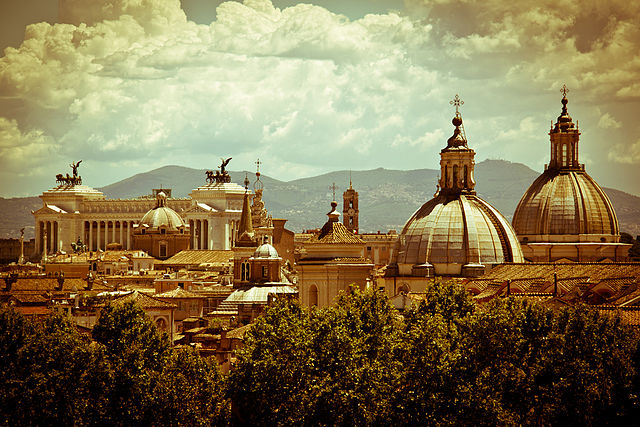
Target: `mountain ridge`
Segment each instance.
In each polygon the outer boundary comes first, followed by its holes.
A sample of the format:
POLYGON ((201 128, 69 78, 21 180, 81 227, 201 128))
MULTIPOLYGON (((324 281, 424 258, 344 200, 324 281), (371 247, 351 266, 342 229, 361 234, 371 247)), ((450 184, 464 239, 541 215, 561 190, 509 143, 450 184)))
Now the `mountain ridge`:
MULTIPOLYGON (((317 176, 300 178, 289 181, 281 181, 262 174, 260 178, 264 186, 263 200, 271 216, 287 219, 287 228, 299 232, 305 229, 321 227, 326 221, 325 213, 329 211, 332 195, 331 184, 337 183, 336 197, 341 210, 342 192, 348 188, 350 179, 360 198, 360 232, 385 232, 390 229, 400 230, 413 213, 435 193, 439 171, 434 169, 401 170, 379 168, 370 170, 344 170, 328 172, 317 176)), ((485 160, 476 164, 475 171, 476 190, 478 195, 498 209, 510 220, 521 197, 539 173, 522 164, 501 160, 485 160)), ((173 165, 169 165, 138 174, 98 189, 109 199, 141 197, 150 194, 153 188, 171 188, 173 197, 179 198, 186 197, 193 189, 205 184, 205 170, 173 165)), ((18 237, 20 228, 27 227, 26 238, 33 236, 33 217, 30 212, 43 204, 38 197, 0 199, 0 237, 18 237)), ((640 234, 640 197, 611 188, 603 188, 611 200, 619 219, 621 231, 628 232, 634 236, 640 234)), ((246 175, 250 177, 252 190, 255 182, 255 173, 246 171, 229 171, 232 181, 242 185, 246 175)))

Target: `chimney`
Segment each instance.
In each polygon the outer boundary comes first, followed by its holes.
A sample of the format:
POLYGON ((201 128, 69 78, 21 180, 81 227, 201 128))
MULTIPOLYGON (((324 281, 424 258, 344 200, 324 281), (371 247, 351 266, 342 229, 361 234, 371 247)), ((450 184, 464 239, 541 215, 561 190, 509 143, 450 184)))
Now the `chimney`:
POLYGON ((64 276, 64 272, 61 272, 57 279, 58 286, 56 288, 57 291, 61 291, 63 288, 64 280, 65 282, 64 276))

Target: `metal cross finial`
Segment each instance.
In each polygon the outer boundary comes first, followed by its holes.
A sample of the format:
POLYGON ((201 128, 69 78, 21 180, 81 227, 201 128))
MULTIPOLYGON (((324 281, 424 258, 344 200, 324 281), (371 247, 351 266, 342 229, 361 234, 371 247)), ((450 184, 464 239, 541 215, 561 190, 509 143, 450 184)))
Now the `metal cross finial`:
POLYGON ((258 158, 256 162, 255 163, 257 166, 257 172, 259 172, 260 165, 264 162, 261 162, 259 158, 258 158))
POLYGON ((456 115, 459 115, 459 107, 464 104, 464 103, 465 102, 460 99, 458 94, 457 93, 452 101, 450 101, 450 104, 455 106, 456 110, 456 115))
POLYGON ((336 186, 335 181, 330 187, 329 185, 329 189, 332 190, 333 195, 333 199, 335 202, 335 192, 338 187, 336 186))
POLYGON ((564 83, 562 87, 560 90, 560 91, 563 95, 563 97, 566 97, 566 95, 569 91, 569 90, 564 83))

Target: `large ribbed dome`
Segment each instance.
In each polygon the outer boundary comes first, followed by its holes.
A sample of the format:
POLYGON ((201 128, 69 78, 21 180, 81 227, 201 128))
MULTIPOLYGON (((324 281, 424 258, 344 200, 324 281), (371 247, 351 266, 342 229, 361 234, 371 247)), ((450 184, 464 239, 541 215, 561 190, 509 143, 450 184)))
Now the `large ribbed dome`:
POLYGON ((599 186, 585 171, 584 165, 579 162, 579 142, 580 132, 577 125, 573 123, 567 108, 568 100, 566 96, 568 89, 563 85, 562 111, 556 122, 549 131, 551 152, 550 161, 543 174, 536 179, 523 196, 514 214, 513 223, 514 229, 524 244, 548 242, 555 243, 604 242, 617 242, 619 238, 618 222, 613 208, 607 196, 599 186))
POLYGON ((435 274, 468 274, 465 269, 507 262, 523 262, 523 256, 515 233, 507 221, 497 210, 477 196, 462 194, 454 197, 440 195, 424 204, 408 221, 400 234, 392 264, 397 264, 401 274, 415 274, 416 268, 421 275, 420 266, 433 265, 435 274))
POLYGON ((468 145, 459 108, 463 103, 457 94, 451 104, 456 106, 456 114, 452 121, 455 128, 453 135, 447 141, 447 145, 440 153, 441 172, 436 195, 422 206, 407 222, 400 235, 391 262, 387 267, 386 276, 402 276, 429 277, 435 275, 479 276, 492 265, 508 262, 523 262, 524 258, 516 234, 507 220, 494 208, 476 195, 474 175, 475 153, 468 145))
POLYGON ((618 222, 614 210, 608 197, 595 181, 584 171, 548 169, 537 178, 523 196, 514 214, 513 225, 520 238, 532 242, 603 241, 613 241, 615 236, 619 234, 618 222), (578 239, 575 235, 584 235, 578 239))
POLYGON ((179 214, 172 209, 166 206, 166 196, 163 192, 159 192, 157 196, 157 206, 146 213, 139 224, 148 226, 151 229, 158 229, 165 226, 167 231, 178 231, 181 227, 185 227, 185 223, 179 214))

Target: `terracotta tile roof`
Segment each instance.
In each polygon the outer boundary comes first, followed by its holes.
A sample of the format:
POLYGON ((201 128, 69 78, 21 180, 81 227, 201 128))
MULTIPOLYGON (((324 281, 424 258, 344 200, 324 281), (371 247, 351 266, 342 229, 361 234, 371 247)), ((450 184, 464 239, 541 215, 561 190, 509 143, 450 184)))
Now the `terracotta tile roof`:
POLYGON ((190 265, 211 264, 218 265, 229 263, 233 258, 233 251, 229 250, 183 250, 166 260, 161 262, 161 264, 169 264, 173 265, 177 264, 190 265))
POLYGON ((51 309, 45 306, 17 306, 13 308, 24 315, 47 315, 51 313, 51 309))
MULTIPOLYGON (((56 290, 59 286, 58 279, 54 277, 33 277, 29 278, 20 278, 12 285, 11 292, 22 291, 51 291, 56 290)), ((87 285, 86 280, 78 278, 68 278, 64 280, 62 290, 73 292, 86 289, 87 285)), ((93 284, 93 289, 95 290, 110 289, 102 284, 101 280, 96 279, 93 284)))
POLYGON ((364 244, 364 241, 347 229, 342 223, 335 221, 328 221, 322 228, 319 234, 314 235, 309 239, 304 244, 364 244))
POLYGON ((133 291, 133 292, 119 297, 113 302, 116 304, 124 304, 125 302, 134 301, 139 306, 144 309, 151 309, 155 308, 160 309, 173 309, 177 308, 177 305, 160 300, 137 291, 133 291))
POLYGON ((526 277, 540 277, 552 282, 554 272, 556 272, 559 279, 583 277, 587 277, 593 282, 609 278, 633 277, 640 278, 640 263, 597 263, 507 263, 498 265, 481 277, 483 279, 505 280, 526 277))
POLYGON ((158 294, 154 295, 155 298, 195 298, 199 299, 204 297, 203 296, 187 291, 180 287, 178 288, 158 294))
POLYGON ((45 303, 49 300, 43 296, 39 294, 14 294, 10 296, 21 304, 28 303, 45 303))
POLYGON ((243 339, 245 334, 253 325, 252 324, 248 324, 241 327, 228 331, 226 335, 227 338, 236 339, 243 339))

